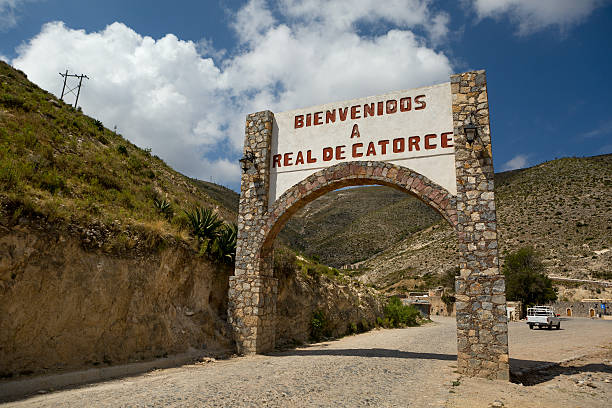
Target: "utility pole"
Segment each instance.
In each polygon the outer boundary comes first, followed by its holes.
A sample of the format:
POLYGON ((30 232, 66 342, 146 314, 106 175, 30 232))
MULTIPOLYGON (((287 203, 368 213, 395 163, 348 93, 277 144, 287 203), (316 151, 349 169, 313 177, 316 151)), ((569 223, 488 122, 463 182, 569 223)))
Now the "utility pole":
POLYGON ((59 73, 59 75, 63 77, 63 85, 61 97, 60 99, 63 100, 64 95, 71 93, 76 96, 75 102, 74 104, 74 108, 77 108, 78 101, 83 78, 89 79, 87 75, 81 74, 82 75, 71 74, 67 73, 69 72, 67 69, 65 73, 59 73), (70 88, 66 91, 67 77, 74 77, 79 79, 78 85, 72 88, 70 88), (77 93, 73 92, 77 89, 77 93))

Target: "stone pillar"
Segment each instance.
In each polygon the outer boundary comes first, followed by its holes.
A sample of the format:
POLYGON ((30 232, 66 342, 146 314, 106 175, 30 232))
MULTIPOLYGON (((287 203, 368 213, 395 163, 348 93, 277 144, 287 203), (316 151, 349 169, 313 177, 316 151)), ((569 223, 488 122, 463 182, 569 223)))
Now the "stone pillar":
POLYGON ((453 116, 457 187, 457 203, 460 276, 456 279, 456 306, 458 349, 458 370, 462 374, 493 379, 509 379, 508 346, 505 287, 505 280, 499 269, 498 248, 494 194, 494 175, 492 158, 486 76, 484 71, 474 71, 451 76, 452 108, 453 116), (478 136, 471 146, 467 144, 462 127, 471 114, 478 129, 478 136))
POLYGON ((230 279, 228 297, 228 319, 233 328, 238 352, 242 354, 261 353, 274 349, 274 340, 277 286, 278 282, 272 275, 271 253, 263 257, 259 252, 263 238, 263 219, 268 207, 270 147, 274 116, 269 110, 248 115, 246 120, 244 156, 253 153, 255 163, 248 163, 248 170, 242 173, 238 221, 238 232, 235 273, 230 279))

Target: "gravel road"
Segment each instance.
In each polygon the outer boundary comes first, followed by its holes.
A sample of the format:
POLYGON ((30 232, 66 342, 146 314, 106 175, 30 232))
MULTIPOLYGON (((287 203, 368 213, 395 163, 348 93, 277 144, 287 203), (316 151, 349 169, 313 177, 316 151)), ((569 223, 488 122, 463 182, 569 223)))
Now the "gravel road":
MULTIPOLYGON (((416 407, 445 406, 451 396, 456 396, 452 381, 460 377, 456 373, 456 339, 454 318, 435 317, 435 322, 421 327, 390 330, 378 330, 333 341, 264 356, 251 356, 154 371, 146 374, 35 396, 5 405, 9 407, 51 407, 59 406, 82 407, 151 407, 155 406, 206 407, 353 407, 364 406, 383 407, 412 406, 416 407)), ((510 345, 512 362, 527 367, 535 362, 556 361, 584 353, 606 340, 612 339, 612 322, 573 319, 562 321, 562 331, 529 331, 524 323, 510 323, 510 345)), ((506 386, 500 383, 497 388, 506 386)))

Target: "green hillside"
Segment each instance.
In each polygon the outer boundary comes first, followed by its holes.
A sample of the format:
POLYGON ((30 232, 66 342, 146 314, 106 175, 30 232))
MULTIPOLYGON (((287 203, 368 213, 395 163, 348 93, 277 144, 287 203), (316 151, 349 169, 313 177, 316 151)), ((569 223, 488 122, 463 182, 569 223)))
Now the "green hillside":
POLYGON ((150 246, 158 245, 165 235, 184 240, 187 236, 184 229, 186 218, 182 210, 200 206, 215 208, 224 220, 235 222, 237 195, 227 193, 223 187, 190 179, 173 170, 161 160, 104 127, 102 123, 81 113, 30 82, 22 72, 0 61, 0 201, 2 205, 2 218, 8 222, 17 222, 23 214, 41 217, 50 222, 77 225, 103 225, 109 236, 103 240, 104 248, 110 250, 132 245, 136 234, 151 239, 150 246), (165 215, 158 212, 154 205, 154 199, 165 200, 171 204, 172 212, 165 215))

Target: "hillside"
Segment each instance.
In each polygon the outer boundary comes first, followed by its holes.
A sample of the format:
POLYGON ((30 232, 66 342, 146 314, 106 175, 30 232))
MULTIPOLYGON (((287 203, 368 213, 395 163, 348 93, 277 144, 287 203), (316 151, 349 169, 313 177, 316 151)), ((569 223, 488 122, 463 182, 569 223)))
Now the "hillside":
MULTIPOLYGON (((392 291, 427 287, 437 283, 440 276, 457 266, 456 238, 449 225, 434 211, 414 198, 388 187, 362 187, 335 191, 315 200, 295 215, 282 232, 280 238, 291 246, 330 265, 337 267, 367 259, 363 264, 364 268, 354 272, 361 275, 360 280, 392 291)), ((548 273, 555 276, 612 280, 611 272, 612 268, 612 154, 585 158, 565 158, 551 161, 529 168, 496 174, 496 201, 499 226, 500 254, 503 262, 504 254, 526 245, 532 245, 542 254, 548 273)))
POLYGON ((230 222, 236 222, 237 194, 229 195, 223 187, 190 179, 173 170, 156 156, 130 143, 121 136, 105 128, 102 123, 81 113, 30 82, 23 73, 0 61, 0 200, 3 218, 16 222, 23 215, 42 217, 51 222, 77 226, 98 226, 93 229, 93 245, 111 252, 132 247, 138 243, 155 247, 167 237, 183 240, 187 238, 185 230, 186 218, 183 211, 198 206, 216 208, 221 217, 230 222), (154 199, 165 200, 171 204, 173 215, 163 216, 154 207, 154 199))
POLYGON ((321 262, 336 267, 364 260, 406 237, 437 222, 439 217, 435 211, 415 198, 400 191, 385 187, 372 186, 368 187, 339 190, 327 194, 312 202, 292 217, 279 236, 281 241, 309 256, 316 256, 321 262))
MULTIPOLYGON (((580 278, 609 279, 612 266, 612 155, 582 158, 566 158, 547 162, 531 168, 496 174, 496 200, 501 258, 506 253, 527 245, 533 245, 542 255, 547 271, 551 275, 580 278)), ((429 274, 438 275, 456 266, 456 240, 453 232, 447 223, 441 220, 435 226, 416 233, 365 262, 367 269, 360 279, 384 288, 405 279, 405 286, 410 289, 409 278, 429 274)))

